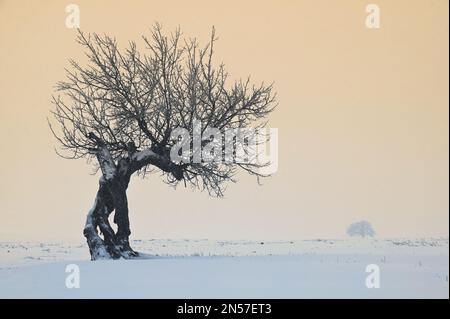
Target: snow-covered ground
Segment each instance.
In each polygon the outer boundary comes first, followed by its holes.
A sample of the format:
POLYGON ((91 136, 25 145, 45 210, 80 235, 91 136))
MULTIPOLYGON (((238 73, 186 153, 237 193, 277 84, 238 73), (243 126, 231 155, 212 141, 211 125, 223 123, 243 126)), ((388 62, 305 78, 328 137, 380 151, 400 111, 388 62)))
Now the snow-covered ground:
POLYGON ((0 298, 449 298, 449 238, 430 239, 372 239, 272 241, 153 240, 134 240, 131 245, 138 251, 145 253, 142 259, 136 260, 101 261, 90 262, 86 245, 82 242, 72 243, 0 242, 0 298), (79 269, 79 288, 66 288, 66 278, 74 273, 66 273, 66 266, 74 263, 79 269), (379 288, 366 288, 366 278, 376 273, 366 273, 366 266, 375 263, 379 268, 379 288))

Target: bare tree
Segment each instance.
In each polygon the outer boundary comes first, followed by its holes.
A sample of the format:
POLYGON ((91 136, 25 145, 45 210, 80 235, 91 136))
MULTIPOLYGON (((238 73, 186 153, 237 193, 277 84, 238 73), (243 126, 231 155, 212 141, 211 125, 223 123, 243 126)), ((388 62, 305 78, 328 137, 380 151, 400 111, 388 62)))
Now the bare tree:
POLYGON ((84 49, 89 63, 84 67, 71 59, 71 68, 66 70, 67 79, 57 84, 57 95, 53 97, 54 109, 52 113, 54 118, 49 125, 61 148, 57 153, 63 157, 72 159, 83 158, 92 159, 97 172, 101 171, 98 190, 93 207, 88 214, 84 230, 92 259, 107 258, 131 258, 139 255, 129 246, 130 231, 128 205, 126 192, 132 175, 136 173, 143 176, 155 170, 161 171, 165 182, 174 186, 180 183, 208 191, 209 195, 222 196, 224 182, 232 180, 238 167, 253 175, 266 176, 258 172, 259 164, 251 163, 201 161, 176 162, 171 160, 170 150, 177 142, 170 133, 177 127, 183 127, 192 133, 195 120, 200 120, 202 133, 208 126, 220 129, 253 126, 264 127, 263 119, 272 111, 276 104, 272 85, 252 85, 249 79, 230 82, 223 64, 213 66, 215 35, 214 28, 209 43, 202 49, 194 39, 183 39, 179 30, 169 35, 163 34, 161 26, 156 24, 152 30, 150 38, 142 37, 147 49, 146 54, 140 54, 134 41, 123 51, 119 50, 116 40, 108 36, 86 35, 80 31, 77 40, 84 49), (117 231, 113 230, 107 218, 113 213, 117 231))

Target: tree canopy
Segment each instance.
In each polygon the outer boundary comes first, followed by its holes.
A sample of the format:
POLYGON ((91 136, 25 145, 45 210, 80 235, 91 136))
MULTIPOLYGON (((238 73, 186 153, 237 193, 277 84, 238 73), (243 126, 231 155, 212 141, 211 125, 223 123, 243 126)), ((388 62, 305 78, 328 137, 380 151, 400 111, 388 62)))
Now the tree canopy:
POLYGON ((174 185, 180 182, 206 190, 211 194, 222 196, 223 182, 233 179, 237 167, 259 176, 257 163, 220 162, 176 163, 170 160, 170 150, 177 141, 170 134, 175 128, 182 127, 193 133, 195 120, 200 121, 202 133, 209 127, 219 128, 264 127, 264 119, 274 109, 276 102, 272 85, 261 84, 255 85, 250 82, 250 78, 231 82, 223 64, 214 65, 214 44, 217 39, 213 28, 209 42, 202 48, 195 39, 184 39, 179 29, 168 35, 163 34, 161 25, 153 26, 150 37, 142 36, 146 48, 143 54, 139 51, 135 42, 130 42, 125 50, 119 50, 116 40, 109 36, 87 35, 80 31, 76 40, 84 49, 89 63, 84 67, 74 60, 70 61, 70 68, 66 69, 67 79, 57 83, 57 95, 53 96, 54 110, 54 120, 50 122, 50 126, 61 147, 58 152, 62 157, 97 159, 97 168, 102 169, 103 177, 120 169, 130 176, 135 172, 145 174, 156 168, 162 169, 167 183, 174 185))

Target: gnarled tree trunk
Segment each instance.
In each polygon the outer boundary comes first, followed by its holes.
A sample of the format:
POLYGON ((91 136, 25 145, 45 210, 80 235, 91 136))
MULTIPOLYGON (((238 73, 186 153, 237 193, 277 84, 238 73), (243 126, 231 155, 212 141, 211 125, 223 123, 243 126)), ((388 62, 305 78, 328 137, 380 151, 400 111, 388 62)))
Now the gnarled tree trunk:
POLYGON ((102 172, 102 176, 99 181, 99 189, 96 196, 94 204, 88 214, 84 230, 83 232, 87 240, 92 260, 101 259, 107 259, 130 258, 138 256, 138 253, 132 250, 129 243, 129 237, 131 233, 128 212, 128 203, 126 193, 131 176, 133 172, 129 158, 123 158, 115 163, 110 153, 102 141, 92 134, 92 138, 96 140, 99 146, 97 152, 97 159, 102 172), (117 226, 116 233, 109 223, 109 216, 114 211, 114 222, 117 226))
POLYGON ((126 193, 132 174, 149 164, 155 165, 164 171, 169 172, 177 179, 181 180, 183 178, 182 167, 176 165, 167 157, 162 156, 154 152, 150 149, 137 151, 134 145, 130 145, 128 156, 120 159, 116 163, 102 140, 99 139, 95 134, 91 133, 89 137, 96 141, 98 147, 96 151, 96 155, 102 175, 99 181, 99 189, 93 206, 88 214, 84 230, 83 232, 87 240, 92 260, 103 259, 133 258, 140 255, 130 247, 129 238, 131 233, 130 227, 127 194, 126 193), (114 212, 114 222, 117 226, 116 233, 111 226, 108 219, 112 212, 114 212))
POLYGON ((96 196, 94 204, 88 214, 84 230, 84 234, 87 240, 92 260, 105 259, 132 258, 138 256, 138 253, 132 250, 129 243, 130 229, 128 213, 128 205, 126 192, 129 180, 118 178, 109 181, 102 177, 99 182, 99 189, 96 196), (117 226, 116 233, 111 226, 108 218, 113 211, 114 213, 114 222, 117 226))

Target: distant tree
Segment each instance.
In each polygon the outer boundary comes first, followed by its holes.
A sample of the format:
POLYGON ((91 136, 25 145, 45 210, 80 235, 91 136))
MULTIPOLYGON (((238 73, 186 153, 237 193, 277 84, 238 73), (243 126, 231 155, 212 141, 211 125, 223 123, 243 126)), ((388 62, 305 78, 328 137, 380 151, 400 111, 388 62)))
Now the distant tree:
POLYGON ((356 236, 363 237, 372 237, 376 234, 371 224, 367 221, 362 221, 353 223, 349 226, 347 230, 347 234, 352 237, 358 237, 356 236))
MULTIPOLYGON (((150 38, 142 37, 148 50, 146 54, 140 53, 134 41, 123 51, 119 50, 115 40, 108 36, 86 35, 79 31, 78 42, 84 49, 88 59, 88 66, 83 66, 71 60, 71 68, 67 69, 67 79, 57 84, 58 95, 53 97, 53 121, 49 121, 50 127, 61 148, 58 154, 71 159, 86 158, 94 163, 95 168, 101 172, 98 191, 93 207, 88 214, 84 230, 92 259, 105 258, 131 258, 138 255, 129 245, 130 227, 128 213, 127 188, 133 174, 144 175, 155 170, 161 172, 166 183, 175 186, 180 183, 205 190, 211 195, 222 196, 225 182, 233 180, 237 167, 256 176, 265 176, 258 170, 261 166, 257 163, 221 162, 174 162, 171 157, 171 149, 180 141, 172 138, 171 133, 180 126, 193 133, 197 121, 202 122, 201 133, 208 127, 219 128, 263 127, 265 118, 274 108, 276 104, 271 85, 252 85, 249 80, 230 81, 223 64, 213 66, 214 44, 216 40, 213 29, 210 42, 202 49, 194 39, 182 39, 180 30, 166 36, 157 24, 153 29, 150 38), (112 230, 108 217, 113 213, 117 231, 112 230)), ((190 152, 187 159, 196 155, 190 152)))

